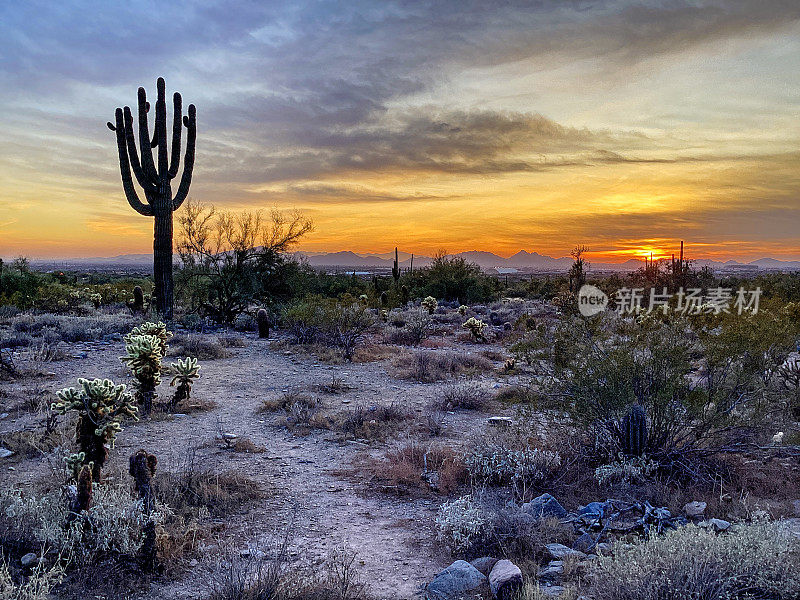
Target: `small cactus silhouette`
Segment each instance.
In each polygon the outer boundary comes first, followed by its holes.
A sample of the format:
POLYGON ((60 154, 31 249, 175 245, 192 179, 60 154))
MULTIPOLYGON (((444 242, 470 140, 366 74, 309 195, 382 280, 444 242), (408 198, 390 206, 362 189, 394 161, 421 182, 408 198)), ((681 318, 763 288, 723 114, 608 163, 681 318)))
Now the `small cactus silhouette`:
POLYGON ((646 414, 644 407, 637 404, 632 407, 623 419, 622 428, 622 449, 624 454, 628 456, 641 456, 646 453, 648 437, 646 414))
POLYGON ((395 256, 393 265, 392 270, 392 276, 395 282, 396 286, 399 282, 401 274, 399 264, 398 253, 398 249, 396 246, 395 251, 395 256))
POLYGON ((257 312, 256 318, 257 322, 259 338, 265 339, 269 337, 269 330, 271 325, 268 313, 265 309, 261 308, 257 312))
POLYGON ((135 314, 145 313, 145 303, 144 294, 141 286, 136 285, 133 289, 133 299, 125 303, 131 311, 135 314))

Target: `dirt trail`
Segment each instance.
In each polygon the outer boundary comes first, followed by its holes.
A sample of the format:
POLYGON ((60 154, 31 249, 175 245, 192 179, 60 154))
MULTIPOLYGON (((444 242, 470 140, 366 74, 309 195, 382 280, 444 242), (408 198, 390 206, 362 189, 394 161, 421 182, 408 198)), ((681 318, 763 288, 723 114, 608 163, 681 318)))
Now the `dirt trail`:
MULTIPOLYGON (((341 472, 352 468, 354 457, 367 450, 376 455, 401 440, 371 446, 338 440, 333 432, 323 431, 304 436, 292 434, 282 423, 282 412, 259 413, 262 401, 292 387, 303 388, 329 382, 334 374, 352 388, 346 394, 318 394, 328 411, 396 402, 419 415, 441 393, 441 384, 416 384, 395 379, 387 373, 387 361, 361 364, 327 365, 306 354, 287 351, 274 341, 266 342, 247 336, 246 347, 234 349, 232 358, 202 361, 201 378, 195 386, 194 395, 218 403, 213 410, 126 425, 111 455, 109 467, 124 470, 128 456, 141 447, 158 455, 160 468, 170 471, 180 464, 189 448, 197 448, 197 459, 218 470, 237 469, 264 486, 268 497, 249 504, 245 510, 225 519, 224 539, 237 549, 266 546, 295 513, 294 560, 305 566, 320 564, 332 549, 342 547, 357 554, 359 572, 377 598, 396 600, 421 597, 420 590, 435 574, 449 563, 447 555, 436 544, 431 525, 441 498, 398 498, 370 488, 368 476, 344 477, 341 472), (222 430, 246 437, 267 450, 262 453, 237 453, 221 449, 215 437, 222 430)), ((75 377, 109 377, 118 382, 129 381, 118 359, 124 349, 121 343, 83 346, 88 356, 51 365, 57 374, 44 383, 53 390, 65 385, 74 385, 75 377)), ((154 584, 146 598, 203 598, 203 564, 175 582, 154 584)), ((484 426, 486 415, 461 415, 444 415, 447 421, 442 442, 461 444, 464 431, 484 426)), ((37 460, 37 467, 11 473, 14 481, 29 481, 47 472, 45 461, 37 460)), ((0 423, 0 432, 14 427, 9 419, 0 423)), ((163 395, 172 391, 162 384, 163 395)))

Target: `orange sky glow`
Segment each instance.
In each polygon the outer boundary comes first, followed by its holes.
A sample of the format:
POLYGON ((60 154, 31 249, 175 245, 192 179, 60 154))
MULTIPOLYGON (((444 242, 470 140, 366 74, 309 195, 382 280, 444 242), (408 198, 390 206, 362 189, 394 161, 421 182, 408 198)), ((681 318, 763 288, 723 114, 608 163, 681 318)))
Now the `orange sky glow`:
POLYGON ((298 250, 384 253, 396 247, 420 255, 483 249, 506 257, 522 249, 560 258, 578 244, 589 246, 589 261, 618 262, 633 258, 669 259, 685 239, 688 258, 749 261, 764 257, 800 260, 800 69, 800 6, 742 2, 655 3, 600 2, 585 12, 557 2, 492 8, 466 15, 454 7, 356 4, 334 9, 300 2, 293 10, 243 5, 240 11, 213 11, 214 2, 173 19, 165 7, 164 23, 182 22, 161 45, 126 45, 137 33, 136 8, 125 4, 132 30, 124 42, 98 33, 122 5, 101 7, 89 24, 69 1, 52 12, 1 9, 0 34, 6 57, 0 67, 0 256, 42 258, 108 256, 152 251, 152 220, 132 212, 122 193, 114 137, 105 127, 117 106, 134 104, 139 84, 153 94, 157 75, 197 105, 198 143, 191 198, 227 210, 298 209, 313 219, 316 229, 301 242, 298 250), (213 36, 197 24, 216 18, 213 36))

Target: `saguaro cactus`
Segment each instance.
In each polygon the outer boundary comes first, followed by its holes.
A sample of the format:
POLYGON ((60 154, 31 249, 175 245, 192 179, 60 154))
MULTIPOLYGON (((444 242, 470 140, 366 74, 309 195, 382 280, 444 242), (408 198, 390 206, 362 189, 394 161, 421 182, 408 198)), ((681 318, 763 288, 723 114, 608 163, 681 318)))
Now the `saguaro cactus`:
POLYGON ((182 116, 182 97, 177 91, 173 96, 173 118, 171 156, 168 156, 167 135, 167 115, 164 78, 158 78, 154 133, 151 140, 149 132, 147 115, 150 108, 144 87, 138 88, 138 118, 139 154, 136 147, 132 114, 129 106, 115 110, 115 125, 108 121, 107 126, 116 133, 123 190, 130 205, 139 214, 154 218, 154 296, 156 300, 155 309, 167 319, 172 319, 173 310, 172 246, 173 236, 173 211, 177 210, 187 197, 191 181, 195 154, 196 126, 196 110, 193 104, 188 105, 188 116, 182 116), (173 198, 170 182, 179 171, 182 125, 187 128, 187 140, 184 158, 184 168, 178 189, 173 198), (133 176, 142 188, 146 202, 140 200, 133 182, 133 176), (153 160, 152 148, 158 148, 157 163, 153 160))
POLYGON ((401 274, 399 264, 398 252, 398 248, 396 246, 395 251, 395 256, 393 265, 392 270, 392 275, 396 286, 399 282, 401 274))

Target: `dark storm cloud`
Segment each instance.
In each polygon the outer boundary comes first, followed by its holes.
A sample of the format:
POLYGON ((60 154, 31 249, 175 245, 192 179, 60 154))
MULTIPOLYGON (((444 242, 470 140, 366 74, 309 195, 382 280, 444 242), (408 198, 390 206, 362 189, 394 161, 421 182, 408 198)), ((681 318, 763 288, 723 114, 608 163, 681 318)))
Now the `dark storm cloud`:
MULTIPOLYGON (((617 72, 626 65, 684 51, 696 45, 776 29, 800 17, 800 4, 795 1, 639 2, 353 2, 265 3, 208 1, 173 3, 6 2, 0 9, 0 118, 7 133, 0 132, 0 142, 13 135, 20 149, 29 123, 55 121, 70 134, 52 141, 51 172, 75 174, 74 147, 83 144, 113 167, 113 146, 101 125, 112 116, 114 106, 135 100, 135 87, 144 83, 151 89, 156 75, 165 74, 169 86, 182 90, 185 100, 198 103, 202 150, 198 164, 219 179, 248 183, 307 179, 339 171, 396 170, 482 174, 534 171, 567 165, 648 160, 631 154, 646 148, 645 138, 563 127, 539 115, 488 111, 455 112, 442 105, 415 111, 397 106, 406 96, 430 89, 465 67, 491 66, 524 59, 543 69, 588 57, 600 57, 609 72, 617 72)), ((38 143, 28 129, 28 142, 34 154, 38 143)), ((95 164, 87 164, 86 177, 97 172, 95 164)))

